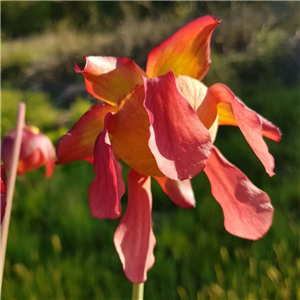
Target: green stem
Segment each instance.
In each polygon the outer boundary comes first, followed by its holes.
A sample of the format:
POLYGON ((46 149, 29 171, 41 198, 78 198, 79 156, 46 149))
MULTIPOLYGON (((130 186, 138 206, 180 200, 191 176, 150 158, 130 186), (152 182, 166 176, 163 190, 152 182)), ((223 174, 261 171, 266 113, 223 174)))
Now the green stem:
POLYGON ((132 300, 143 300, 144 288, 144 283, 139 283, 141 284, 133 284, 132 296, 132 300))

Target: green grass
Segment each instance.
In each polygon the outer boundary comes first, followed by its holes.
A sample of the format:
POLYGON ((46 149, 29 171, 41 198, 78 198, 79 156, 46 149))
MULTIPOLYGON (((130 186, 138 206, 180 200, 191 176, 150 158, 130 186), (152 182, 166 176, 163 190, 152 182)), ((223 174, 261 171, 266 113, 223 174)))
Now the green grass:
MULTIPOLYGON (((240 239, 230 235, 224 229, 221 209, 210 193, 210 186, 206 176, 202 174, 192 180, 198 205, 195 210, 183 210, 175 206, 160 190, 157 184, 153 182, 153 224, 157 242, 155 249, 156 263, 148 273, 148 280, 145 287, 145 299, 295 299, 300 296, 299 278, 300 274, 299 243, 300 238, 299 217, 299 154, 296 150, 299 145, 299 140, 296 135, 299 120, 298 87, 273 90, 264 90, 260 95, 248 89, 242 91, 241 98, 250 106, 279 124, 283 132, 283 139, 281 143, 268 142, 269 146, 277 161, 276 176, 269 178, 237 128, 226 127, 220 128, 216 144, 229 160, 241 168, 255 184, 270 194, 275 210, 273 226, 264 238, 255 242, 240 239), (278 105, 283 98, 287 99, 284 105, 278 105)), ((88 188, 93 179, 92 165, 82 161, 56 167, 53 177, 49 180, 45 180, 43 168, 18 178, 12 214, 3 285, 3 299, 130 299, 131 285, 123 273, 121 265, 113 245, 113 233, 119 221, 101 221, 91 217, 88 205, 88 188)), ((79 99, 73 110, 76 116, 83 105, 79 99)), ((124 175, 129 171, 125 166, 124 175)), ((126 204, 126 195, 122 201, 126 204)))

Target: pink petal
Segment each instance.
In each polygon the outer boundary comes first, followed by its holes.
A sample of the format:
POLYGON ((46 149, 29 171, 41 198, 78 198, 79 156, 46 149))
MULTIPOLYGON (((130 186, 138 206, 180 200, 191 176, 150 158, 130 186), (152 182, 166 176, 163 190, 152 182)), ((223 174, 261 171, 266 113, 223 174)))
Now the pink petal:
MULTIPOLYGON (((89 201, 91 213, 93 217, 103 219, 113 219, 118 218, 121 214, 121 209, 120 200, 125 191, 125 187, 122 175, 122 165, 115 159, 109 137, 108 131, 106 127, 98 137, 95 143, 94 158, 94 164, 95 178, 89 189, 89 201)), ((108 114, 107 121, 109 116, 108 114)))
POLYGON ((221 22, 214 17, 209 15, 197 19, 184 26, 173 35, 152 50, 148 56, 147 67, 147 73, 149 77, 160 76, 166 74, 170 69, 174 72, 176 77, 180 75, 185 75, 200 80, 205 76, 209 69, 211 63, 210 60, 210 42, 212 33, 215 27, 221 22))
POLYGON ((107 113, 112 112, 116 112, 116 108, 107 104, 100 103, 91 107, 79 120, 68 133, 65 134, 59 141, 56 148, 57 156, 59 160, 56 164, 63 164, 77 160, 85 159, 90 161, 92 159, 94 152, 94 144, 97 137, 104 127, 104 119, 107 113))
POLYGON ((209 179, 211 186, 212 194, 217 201, 221 205, 224 215, 224 224, 227 231, 232 234, 239 237, 254 240, 261 238, 269 229, 272 223, 273 213, 273 208, 270 202, 268 195, 264 192, 256 187, 239 169, 226 160, 216 147, 213 147, 211 154, 206 167, 204 170, 209 179))
POLYGON ((151 212, 152 208, 151 181, 151 177, 143 176, 131 169, 128 175, 128 204, 127 209, 116 230, 114 237, 114 243, 122 263, 125 274, 130 281, 134 283, 141 283, 147 281, 147 271, 153 266, 155 258, 154 257, 153 250, 156 243, 155 237, 152 230, 151 212))
POLYGON ((273 124, 269 121, 263 117, 259 115, 260 119, 262 123, 263 136, 264 136, 274 141, 279 142, 281 139, 281 133, 278 127, 273 124))
POLYGON ((165 75, 160 77, 149 79, 144 78, 145 92, 145 98, 144 105, 147 111, 150 122, 150 130, 149 147, 156 160, 158 166, 161 172, 167 177, 174 180, 179 180, 190 179, 203 170, 210 153, 212 144, 209 132, 200 121, 196 113, 187 101, 181 96, 176 87, 175 76, 171 71, 165 75))
POLYGON ((138 84, 142 84, 142 75, 147 76, 145 72, 133 61, 126 58, 104 57, 89 56, 91 57, 86 57, 86 66, 82 71, 79 66, 75 64, 75 71, 82 74, 84 77, 87 91, 96 98, 104 101, 112 105, 116 105, 121 97, 125 95, 138 84))
MULTIPOLYGON (((216 103, 225 102, 231 105, 231 108, 235 119, 240 129, 248 143, 254 152, 260 160, 264 166, 267 173, 271 176, 275 175, 273 171, 275 165, 273 156, 269 153, 267 145, 263 139, 263 128, 267 131, 270 130, 271 126, 266 120, 262 121, 261 117, 252 110, 246 107, 243 102, 236 98, 229 88, 221 84, 215 84, 209 88, 206 98, 204 102, 208 101, 212 105, 216 105, 216 103)), ((225 124, 222 120, 221 115, 220 116, 219 121, 225 124)), ((272 132, 269 136, 274 134, 272 132)), ((219 113, 219 107, 218 110, 219 113)))
POLYGON ((54 147, 52 143, 48 137, 42 134, 40 134, 36 137, 39 138, 39 146, 42 158, 43 158, 43 165, 45 162, 46 166, 46 177, 49 178, 50 178, 54 170, 56 157, 55 151, 54 147))
POLYGON ((172 180, 165 177, 154 177, 159 184, 163 190, 175 204, 182 208, 187 209, 196 207, 196 203, 192 186, 190 180, 178 181, 172 180))

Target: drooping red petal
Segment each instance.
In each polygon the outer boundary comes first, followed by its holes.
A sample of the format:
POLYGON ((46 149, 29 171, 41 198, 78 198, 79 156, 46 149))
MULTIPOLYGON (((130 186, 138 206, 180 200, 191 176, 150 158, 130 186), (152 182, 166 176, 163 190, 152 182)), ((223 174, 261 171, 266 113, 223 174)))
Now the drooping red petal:
POLYGON ((267 123, 265 119, 263 121, 260 116, 245 106, 243 102, 236 98, 229 88, 221 84, 215 84, 208 89, 207 95, 203 103, 209 103, 213 106, 218 105, 219 125, 235 125, 234 122, 238 125, 245 138, 252 149, 264 166, 266 171, 270 176, 274 176, 274 165, 275 165, 273 156, 269 153, 267 145, 263 139, 263 129, 266 132, 273 132, 268 134, 268 137, 274 135, 274 127, 270 125, 272 123, 267 123), (232 110, 232 113, 229 111, 232 110))
POLYGON ((127 94, 132 89, 138 84, 142 84, 142 75, 147 76, 145 72, 133 61, 126 58, 104 57, 89 56, 91 57, 86 57, 86 66, 82 71, 79 66, 75 64, 75 71, 82 74, 84 77, 87 91, 94 97, 115 106, 120 98, 127 94))
POLYGON ((221 22, 214 17, 209 15, 197 19, 191 22, 182 28, 169 38, 153 49, 150 53, 148 57, 146 72, 149 77, 160 76, 165 74, 172 69, 176 77, 180 75, 186 75, 200 80, 205 76, 209 69, 210 63, 210 42, 213 29, 221 22))
POLYGON ((91 107, 79 120, 73 127, 69 132, 62 136, 57 145, 56 151, 58 159, 57 164, 63 164, 77 160, 86 159, 90 159, 93 157, 94 149, 94 144, 96 139, 99 134, 103 129, 104 125, 104 119, 107 113, 112 112, 116 112, 116 108, 110 105, 102 103, 100 103, 91 107))
POLYGON ((211 184, 212 194, 217 201, 221 205, 224 215, 224 224, 227 231, 232 234, 239 237, 254 240, 261 238, 269 229, 272 223, 273 213, 273 208, 270 202, 268 195, 264 192, 256 187, 239 169, 226 160, 216 147, 213 147, 211 154, 206 167, 204 170, 211 184))
POLYGON ((154 177, 159 184, 163 190, 175 204, 182 208, 186 209, 193 208, 196 206, 196 201, 194 195, 193 189, 190 180, 178 181, 172 180, 165 177, 154 177))
POLYGON ((143 176, 131 169, 128 175, 128 205, 126 211, 117 228, 114 237, 114 243, 123 266, 124 272, 129 280, 134 283, 141 283, 147 281, 147 271, 153 266, 155 258, 154 257, 153 251, 156 241, 152 229, 151 213, 152 209, 151 177, 143 176))
POLYGON ((212 144, 209 132, 200 121, 195 112, 187 101, 181 96, 176 87, 175 76, 171 71, 165 75, 160 77, 149 79, 144 78, 145 92, 145 98, 144 105, 147 111, 150 122, 150 130, 149 147, 155 158, 160 171, 167 177, 174 180, 179 180, 190 179, 203 170, 206 164, 206 161, 210 154, 212 144))
POLYGON ((92 216, 96 218, 105 219, 113 219, 118 218, 121 214, 121 209, 120 200, 125 191, 125 187, 122 175, 122 165, 115 159, 109 137, 108 131, 106 127, 98 137, 95 143, 94 156, 94 164, 95 178, 89 189, 89 203, 92 216))

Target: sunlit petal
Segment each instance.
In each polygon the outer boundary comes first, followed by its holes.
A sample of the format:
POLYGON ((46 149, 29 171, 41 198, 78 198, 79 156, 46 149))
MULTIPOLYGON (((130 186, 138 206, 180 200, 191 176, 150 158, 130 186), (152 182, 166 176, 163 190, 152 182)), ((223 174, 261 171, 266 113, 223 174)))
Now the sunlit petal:
POLYGON ((273 208, 270 202, 268 195, 264 192, 256 187, 239 169, 226 160, 216 147, 213 147, 212 153, 204 170, 210 181, 213 196, 221 206, 224 214, 224 224, 227 231, 232 234, 244 238, 254 240, 261 238, 269 229, 272 223, 273 213, 273 208))
POLYGON ((114 243, 123 266, 124 271, 127 277, 131 282, 136 283, 146 282, 147 278, 147 271, 153 266, 155 258, 154 257, 153 251, 156 241, 152 229, 151 213, 152 209, 151 178, 149 177, 143 176, 131 169, 128 175, 128 203, 126 211, 118 226, 114 236, 114 243))
POLYGON ((197 19, 191 22, 182 28, 169 38, 153 49, 148 56, 147 69, 146 73, 147 73, 149 77, 160 76, 165 74, 172 69, 176 77, 180 75, 186 75, 200 80, 205 76, 209 69, 210 63, 210 42, 213 29, 221 22, 214 17, 209 15, 197 19))
POLYGON ((113 116, 113 129, 110 131, 112 144, 117 155, 125 162, 134 169, 141 174, 155 176, 162 176, 162 174, 158 168, 156 161, 148 146, 148 141, 150 136, 149 131, 149 119, 146 110, 143 105, 143 102, 145 97, 144 86, 138 86, 129 93, 129 94, 120 101, 119 110, 117 114, 113 116))
POLYGON ((187 101, 181 96, 176 87, 174 73, 170 72, 160 77, 149 79, 144 78, 145 92, 145 98, 144 105, 147 111, 150 122, 150 132, 149 147, 155 158, 158 166, 162 173, 167 177, 174 180, 182 180, 191 178, 202 171, 210 154, 211 148, 211 140, 209 132, 199 120, 196 113, 187 101))
POLYGON ((208 89, 207 95, 203 103, 209 103, 212 107, 218 105, 219 124, 224 125, 238 125, 249 145, 265 167, 266 171, 270 176, 274 175, 274 157, 269 153, 267 145, 263 139, 263 128, 265 132, 269 132, 268 137, 271 136, 270 132, 272 127, 273 133, 275 130, 266 120, 261 118, 258 114, 246 107, 243 102, 236 98, 234 94, 229 89, 229 88, 221 84, 215 84, 208 89))
POLYGON ((79 120, 68 133, 65 134, 59 141, 56 148, 58 160, 57 164, 63 164, 77 160, 85 159, 87 160, 91 160, 93 156, 94 152, 94 146, 96 138, 103 129, 104 125, 104 118, 108 112, 116 112, 116 108, 110 105, 102 103, 100 103, 91 107, 79 120))
POLYGON ((146 76, 145 72, 132 60, 125 58, 89 56, 91 57, 86 57, 86 65, 83 70, 77 65, 75 65, 75 71, 82 74, 84 77, 87 91, 94 97, 104 101, 112 105, 117 105, 118 100, 125 95, 138 84, 142 84, 142 75, 146 76))

